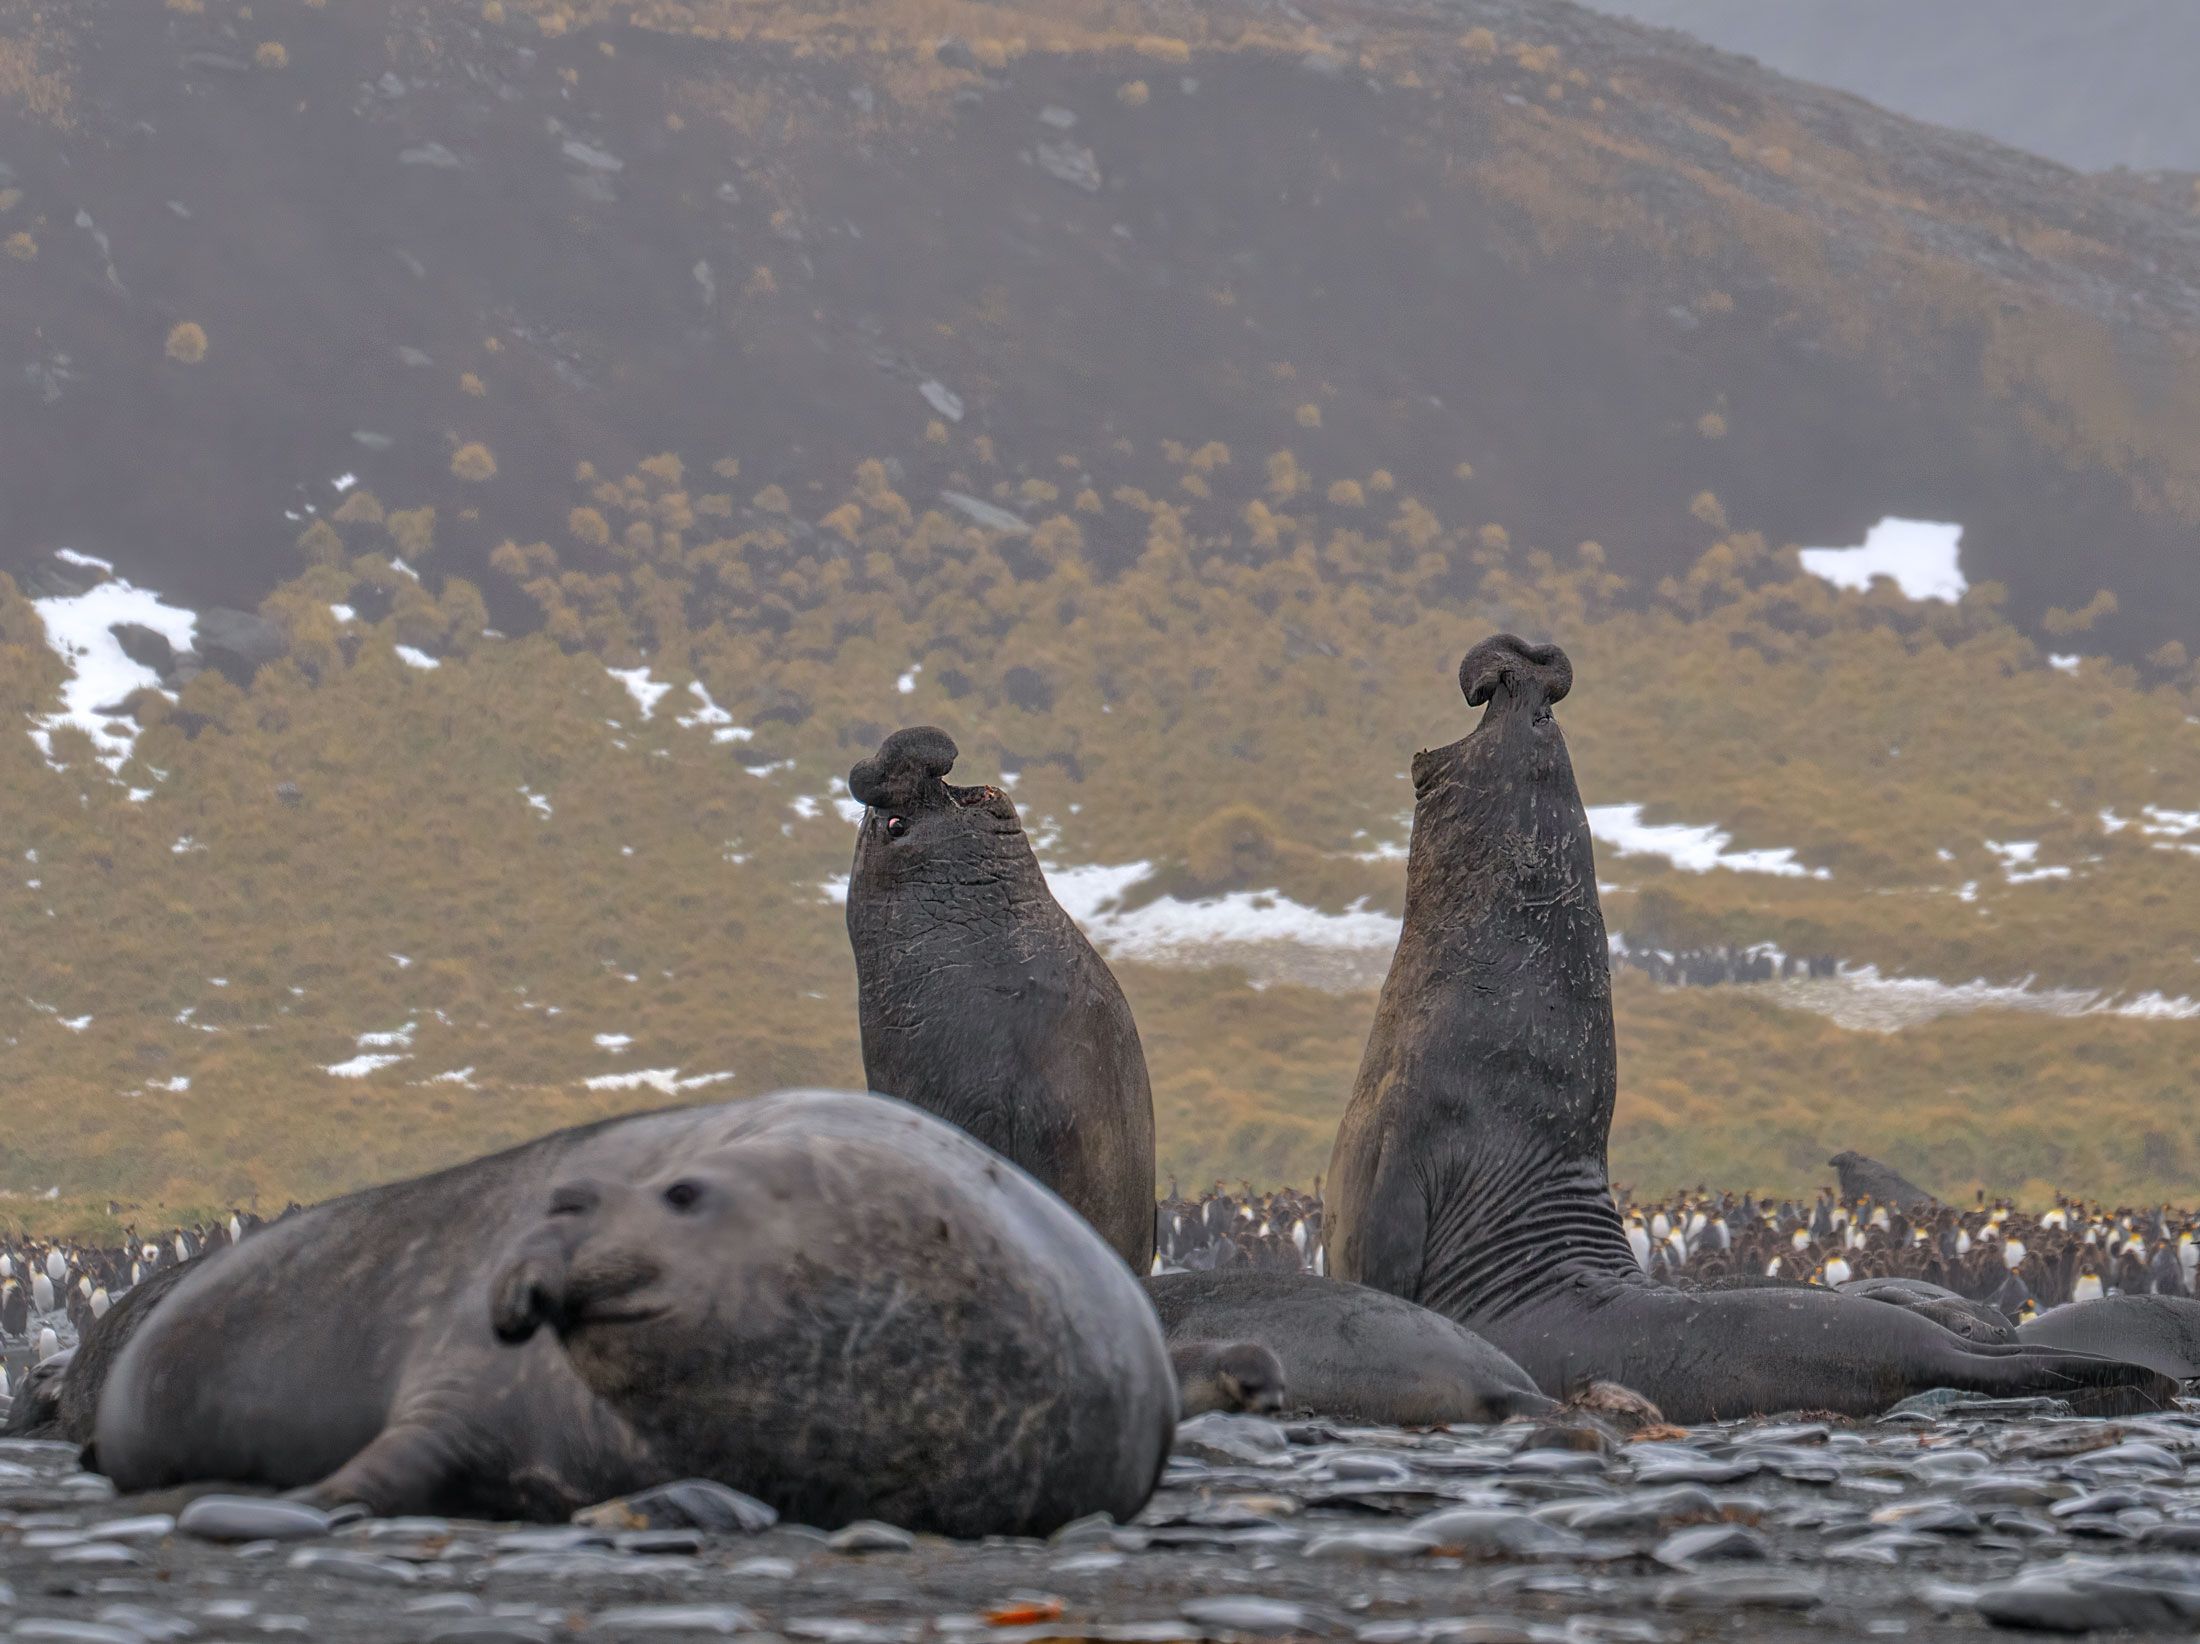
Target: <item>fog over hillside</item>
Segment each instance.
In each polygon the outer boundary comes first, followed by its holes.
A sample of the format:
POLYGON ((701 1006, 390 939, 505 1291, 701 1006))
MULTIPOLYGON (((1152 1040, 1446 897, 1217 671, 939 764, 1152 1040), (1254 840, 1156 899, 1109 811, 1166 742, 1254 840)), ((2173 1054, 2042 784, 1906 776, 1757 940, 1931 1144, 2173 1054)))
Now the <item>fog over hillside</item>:
POLYGON ((1687 32, 1724 50, 1746 54, 1785 74, 1844 90, 1911 117, 1979 133, 2081 169, 2200 170, 2200 104, 2191 93, 2195 66, 2200 64, 2200 10, 2182 0, 1770 0, 1587 0, 1598 9, 1687 32))

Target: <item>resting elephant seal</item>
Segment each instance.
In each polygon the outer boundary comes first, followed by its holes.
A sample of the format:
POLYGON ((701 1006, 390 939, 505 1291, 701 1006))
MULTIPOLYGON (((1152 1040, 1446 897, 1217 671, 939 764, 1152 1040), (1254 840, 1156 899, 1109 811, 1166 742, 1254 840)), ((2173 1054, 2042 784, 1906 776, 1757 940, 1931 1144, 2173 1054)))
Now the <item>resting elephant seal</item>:
POLYGON ((1090 1221, 1137 1272, 1147 1271, 1155 1251, 1154 1122, 1147 1067, 1128 1005, 1107 966, 1049 891, 1009 795, 993 787, 957 787, 943 781, 958 753, 945 731, 924 727, 897 731, 849 773, 850 792, 867 807, 856 845, 845 916, 857 966, 861 1041, 868 1084, 957 1124, 1050 1187, 1090 1221))
POLYGON ((1917 1186, 1886 1165, 1853 1151, 1845 1151, 1834 1156, 1828 1161, 1838 1172, 1842 1199, 1851 1202, 1868 1199, 1876 1203, 1891 1205, 1911 1214, 1941 1208, 1943 1203, 1928 1191, 1917 1186))
POLYGON ((0 1437, 61 1440, 84 1448, 83 1465, 92 1470, 100 1470, 93 1439, 98 1402, 116 1358, 168 1292, 195 1268, 189 1261, 155 1271, 120 1294, 106 1314, 90 1323, 75 1351, 49 1363, 52 1377, 36 1387, 27 1379, 0 1437))
POLYGON ((1179 1415, 1182 1420, 1213 1412, 1271 1414, 1287 1408, 1287 1378, 1279 1359, 1270 1349, 1256 1342, 1194 1340, 1169 1343, 1169 1358, 1179 1386, 1179 1415))
POLYGON ((1062 1201, 961 1132, 905 1104, 870 1095, 790 1091, 745 1102, 628 1117, 563 1132, 438 1174, 359 1193, 301 1213, 194 1265, 117 1358, 97 1415, 99 1461, 125 1493, 209 1480, 295 1491, 318 1506, 360 1503, 377 1512, 564 1519, 580 1506, 687 1477, 708 1477, 763 1499, 786 1517, 825 1528, 868 1517, 953 1536, 1039 1535, 1093 1511, 1130 1519, 1155 1486, 1173 1434, 1177 1394, 1157 1324, 1135 1278, 1062 1201))
POLYGON ((1252 1343, 1268 1349, 1281 1366, 1287 1407, 1348 1420, 1407 1427, 1483 1424, 1557 1408, 1519 1366, 1463 1326, 1394 1295, 1307 1274, 1250 1271, 1233 1273, 1169 1273, 1145 1280, 1173 1355, 1197 1348, 1252 1343))
POLYGON ((2172 1296, 2123 1294, 2057 1306, 2015 1327, 2018 1340, 2094 1353, 2145 1366, 2184 1382, 2200 1377, 2200 1300, 2172 1296))
POLYGON ((2153 1406, 2171 1387, 2147 1370, 2046 1348, 1968 1343, 1915 1312, 1812 1288, 1681 1292, 1652 1282, 1635 1261, 1608 1184, 1607 1145, 1617 1080, 1608 955, 1586 819, 1553 708, 1573 683, 1565 653, 1503 634, 1473 647, 1458 676, 1469 706, 1488 706, 1471 735, 1413 759, 1416 802, 1403 929, 1332 1159, 1325 1225, 1331 1273, 1406 1297, 1457 1319, 1518 1362, 1548 1394, 1600 1379, 1634 1389, 1680 1424, 1800 1408, 1868 1415, 1937 1385, 1997 1394, 2093 1394, 2112 1406, 2153 1406))
POLYGON ((2008 1316, 1989 1303, 1971 1300, 1950 1289, 1922 1280, 1892 1276, 1852 1279, 1832 1288, 1841 1293, 1903 1307, 1930 1319, 1966 1339, 1979 1342, 2008 1343, 2020 1339, 2008 1316))

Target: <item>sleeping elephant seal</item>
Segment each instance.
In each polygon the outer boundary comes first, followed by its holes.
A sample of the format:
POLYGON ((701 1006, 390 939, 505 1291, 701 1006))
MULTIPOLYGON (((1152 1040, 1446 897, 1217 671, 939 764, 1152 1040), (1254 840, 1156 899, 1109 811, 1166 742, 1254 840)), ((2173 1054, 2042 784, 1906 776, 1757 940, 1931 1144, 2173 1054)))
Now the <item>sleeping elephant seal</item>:
POLYGON ((1834 1156, 1827 1162, 1838 1171, 1842 1200, 1853 1202, 1867 1199, 1879 1204, 1891 1205, 1912 1215, 1942 1207, 1942 1201, 1884 1164, 1853 1151, 1845 1151, 1834 1156))
POLYGON ((849 773, 850 792, 867 807, 857 838, 845 915, 857 965, 861 1041, 868 1084, 959 1125, 1061 1195, 1141 1274, 1150 1266, 1155 1248, 1154 1123, 1147 1067, 1131 1013, 1111 972, 1049 891, 1010 797, 994 787, 957 787, 944 780, 958 753, 945 731, 923 727, 897 731, 849 773))
POLYGON ((2021 1341, 2079 1350, 2140 1364, 2184 1382, 2200 1377, 2200 1301, 2176 1296, 2125 1294, 2060 1305, 2015 1327, 2021 1341))
MULTIPOLYGON (((1519 1366, 1461 1325, 1394 1295, 1308 1274, 1243 1271, 1154 1275, 1145 1281, 1174 1356, 1229 1344, 1255 1344, 1269 1350, 1282 1368, 1285 1407, 1320 1415, 1390 1426, 1421 1427, 1494 1423, 1516 1414, 1541 1414, 1556 1408, 1519 1366)), ((1198 1413, 1188 1397, 1184 1413, 1198 1413)))
POLYGON ((1473 647, 1458 676, 1469 706, 1488 706, 1471 735, 1413 759, 1416 801, 1402 933, 1331 1161, 1325 1228, 1331 1273, 1415 1300, 1470 1327, 1557 1395, 1589 1379, 1620 1382, 1682 1424, 1799 1408, 1863 1415, 1938 1385, 1999 1395, 2078 1394, 2091 1409, 2153 1407, 2173 1391, 2145 1369, 2041 1347, 1969 1343, 1912 1311, 1814 1288, 1682 1292, 1653 1282, 1634 1260, 1606 1173, 1617 1074, 1607 948, 1586 818, 1554 710, 1574 677, 1563 651, 1504 634, 1473 647))
POLYGON ((1989 1303, 1971 1300, 1950 1289, 1923 1280, 1893 1276, 1852 1279, 1834 1287, 1840 1293, 1903 1307, 1935 1321, 1965 1339, 1978 1342, 2007 1343, 2019 1340, 2019 1333, 2004 1313, 1989 1303))
POLYGON ((628 1117, 560 1133, 429 1177, 370 1190, 303 1212, 207 1260, 154 1311, 116 1362, 98 1412, 98 1456, 119 1490, 137 1492, 208 1479, 294 1491, 317 1506, 362 1503, 375 1512, 562 1519, 585 1504, 693 1476, 711 1477, 820 1528, 870 1517, 949 1536, 1039 1535, 1094 1511, 1130 1519, 1156 1484, 1173 1434, 1177 1395, 1158 1326, 1134 1276, 1061 1200, 961 1132, 907 1105, 870 1095, 790 1091, 749 1101, 628 1117))

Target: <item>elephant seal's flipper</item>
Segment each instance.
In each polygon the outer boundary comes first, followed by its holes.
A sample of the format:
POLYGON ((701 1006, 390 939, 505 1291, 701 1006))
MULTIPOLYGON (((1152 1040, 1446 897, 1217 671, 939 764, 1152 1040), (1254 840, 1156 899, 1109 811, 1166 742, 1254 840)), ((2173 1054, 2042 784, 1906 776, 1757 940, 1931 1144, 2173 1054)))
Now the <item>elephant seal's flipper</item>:
POLYGON ((1634 1390, 1679 1424, 1798 1408, 1868 1415, 1936 1385, 2003 1396, 2049 1393, 2099 1406, 2156 1407, 2173 1385, 2145 1368, 2023 1345, 1968 1342, 1911 1310, 1813 1288, 1677 1291, 1652 1282, 1637 1263, 1611 1194, 1606 1153, 1617 1083, 1608 953, 1588 824, 1553 706, 1573 688, 1573 666, 1558 648, 1500 634, 1473 647, 1460 668, 1461 691, 1483 716, 1466 738, 1414 756, 1415 813, 1402 932, 1331 1162, 1325 1233, 1332 1274, 1394 1292, 1456 1319, 1515 1360, 1550 1394, 1602 1379, 1634 1390))
POLYGON ((965 1129, 1061 1195, 1141 1274, 1151 1263, 1155 1244, 1154 1125, 1148 1070, 1130 1010, 1109 968, 1050 892, 1010 796, 996 787, 958 787, 945 780, 958 755, 954 740, 934 726, 897 730, 849 773, 850 792, 865 805, 851 871, 845 918, 857 967, 859 1019, 866 1078, 872 1089, 904 1099, 965 1129))

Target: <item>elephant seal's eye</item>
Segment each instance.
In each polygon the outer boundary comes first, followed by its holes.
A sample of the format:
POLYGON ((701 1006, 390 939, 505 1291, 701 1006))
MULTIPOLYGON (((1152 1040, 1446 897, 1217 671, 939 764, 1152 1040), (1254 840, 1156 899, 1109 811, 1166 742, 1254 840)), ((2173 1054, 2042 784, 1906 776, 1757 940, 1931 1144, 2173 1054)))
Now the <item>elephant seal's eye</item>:
POLYGON ((908 832, 909 824, 906 818, 898 815, 888 816, 884 827, 890 837, 899 838, 903 836, 908 832))
POLYGON ((665 1202, 675 1210, 684 1212, 696 1206, 703 1196, 703 1190, 698 1183, 683 1180, 668 1186, 662 1195, 665 1202))

